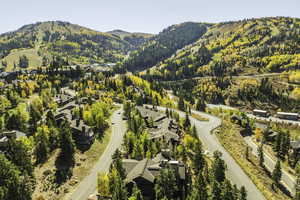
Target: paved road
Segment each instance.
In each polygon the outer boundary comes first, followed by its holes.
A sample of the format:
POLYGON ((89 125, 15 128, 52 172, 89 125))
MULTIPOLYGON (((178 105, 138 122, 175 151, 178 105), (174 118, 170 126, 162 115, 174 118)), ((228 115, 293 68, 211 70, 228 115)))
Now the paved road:
MULTIPOLYGON (((218 151, 222 152, 224 159, 227 165, 227 175, 233 183, 237 185, 238 187, 245 186, 248 193, 248 200, 263 200, 265 199, 261 192, 257 188, 251 180, 240 167, 231 156, 223 147, 219 142, 217 138, 214 134, 211 134, 211 131, 221 125, 221 119, 211 115, 204 113, 192 110, 192 112, 200 115, 210 120, 207 122, 200 121, 190 116, 191 123, 195 125, 197 129, 199 138, 203 143, 205 148, 210 152, 218 151)), ((183 117, 185 116, 185 113, 179 112, 180 116, 183 117)), ((159 107, 160 110, 166 110, 162 107, 159 107)))
MULTIPOLYGON (((294 194, 295 192, 295 188, 294 188, 296 181, 289 173, 284 170, 282 170, 282 177, 281 181, 287 188, 289 192, 290 190, 291 194, 294 194)), ((264 164, 269 171, 271 172, 274 170, 277 160, 274 160, 269 156, 265 153, 264 156, 264 164)), ((257 156, 258 156, 258 146, 253 142, 251 137, 246 137, 244 138, 246 142, 252 149, 253 154, 257 156)))
POLYGON ((110 165, 112 161, 112 156, 116 149, 120 147, 122 143, 124 134, 125 134, 127 128, 126 127, 126 122, 122 120, 122 116, 123 108, 121 108, 116 111, 113 114, 111 118, 112 124, 112 133, 110 141, 104 152, 88 176, 84 178, 84 180, 80 182, 80 183, 73 192, 68 195, 66 195, 65 200, 85 200, 92 194, 96 191, 97 181, 97 174, 100 172, 108 172, 110 165))
MULTIPOLYGON (((281 181, 286 187, 291 194, 295 194, 295 185, 296 181, 287 171, 283 170, 282 171, 282 181, 281 181)), ((248 118, 256 119, 264 121, 270 121, 279 123, 283 123, 296 125, 300 125, 300 121, 287 120, 274 117, 269 117, 267 118, 263 117, 259 117, 252 114, 247 114, 248 118)), ((277 160, 274 160, 269 156, 265 154, 264 159, 265 157, 265 164, 266 168, 270 171, 273 171, 274 168, 277 160)), ((252 153, 257 156, 258 156, 258 148, 256 144, 252 141, 251 137, 244 137, 244 139, 248 145, 252 148, 252 153)), ((213 108, 218 108, 236 110, 238 109, 229 106, 208 104, 208 107, 213 108)))
MULTIPOLYGON (((282 75, 281 73, 267 73, 265 74, 249 75, 233 76, 226 76, 229 78, 237 78, 235 79, 239 78, 242 79, 257 78, 274 77, 282 75)), ((196 77, 185 79, 176 80, 168 81, 163 81, 164 83, 168 83, 181 82, 193 80, 205 80, 213 78, 217 78, 214 76, 205 76, 201 77, 196 77)))

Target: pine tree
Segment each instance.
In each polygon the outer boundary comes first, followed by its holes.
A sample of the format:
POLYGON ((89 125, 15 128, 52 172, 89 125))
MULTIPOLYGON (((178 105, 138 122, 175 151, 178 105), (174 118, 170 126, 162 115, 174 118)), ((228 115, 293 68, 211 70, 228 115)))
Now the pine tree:
POLYGON ((133 190, 132 188, 132 194, 130 198, 129 199, 139 200, 143 200, 143 198, 142 194, 140 190, 134 182, 133 190))
POLYGON ((202 174, 202 172, 199 172, 196 178, 195 187, 195 191, 197 198, 194 199, 197 200, 207 200, 208 198, 207 186, 205 182, 204 178, 202 174))
POLYGON ((222 195, 222 200, 232 200, 234 199, 234 195, 232 186, 230 182, 226 179, 223 183, 221 197, 222 195))
POLYGON ((196 138, 198 138, 196 126, 194 125, 193 124, 192 131, 192 136, 196 138))
POLYGON ((247 146, 245 150, 245 157, 248 161, 249 159, 249 146, 247 146))
POLYGON ((190 128, 191 124, 190 119, 188 113, 186 113, 185 116, 184 124, 183 125, 186 131, 187 130, 190 128))
POLYGON ((61 136, 60 143, 61 153, 64 158, 72 160, 74 159, 73 155, 75 152, 75 144, 73 139, 72 136, 69 124, 66 122, 65 122, 62 127, 61 130, 61 136))
POLYGON ((244 186, 242 186, 240 190, 239 200, 247 200, 247 192, 244 186))
POLYGON ((222 200, 221 191, 220 185, 217 181, 213 181, 212 185, 211 194, 211 200, 222 200))
POLYGON ((218 183, 222 183, 225 179, 225 172, 226 166, 225 162, 221 158, 222 155, 221 152, 216 151, 215 153, 214 151, 214 160, 212 166, 212 170, 213 180, 217 181, 218 183))
POLYGON ((39 127, 37 132, 35 136, 35 140, 36 146, 35 152, 37 161, 35 162, 40 163, 45 162, 48 157, 49 151, 50 153, 49 144, 49 138, 46 132, 45 132, 43 127, 39 127))
POLYGON ((166 116, 169 118, 170 117, 169 113, 169 109, 167 107, 166 112, 166 116))
POLYGON ((201 145, 197 145, 196 147, 195 145, 195 151, 193 157, 193 167, 195 171, 196 175, 197 174, 201 173, 205 165, 205 159, 204 161, 202 150, 201 145))
POLYGON ((19 64, 20 68, 27 68, 29 65, 29 61, 26 55, 24 55, 20 57, 19 60, 19 64))
POLYGON ((300 162, 298 162, 295 168, 296 176, 296 182, 294 188, 295 186, 295 193, 294 200, 300 200, 300 162))
POLYGON ((10 140, 6 154, 8 159, 15 165, 16 165, 21 172, 30 176, 33 176, 33 166, 31 160, 31 156, 29 150, 26 145, 24 145, 21 141, 11 140, 10 140))
POLYGON ((206 107, 206 106, 205 102, 201 99, 199 99, 196 104, 196 109, 199 111, 205 111, 206 107))
POLYGON ((284 158, 285 158, 286 154, 287 156, 290 148, 290 135, 291 134, 287 133, 285 134, 284 135, 282 140, 281 149, 281 153, 283 157, 284 158))
POLYGON ((235 183, 232 188, 233 195, 233 199, 236 200, 240 199, 239 198, 240 192, 235 183))
POLYGON ((159 176, 155 185, 156 200, 157 199, 162 199, 165 197, 167 197, 167 199, 173 199, 178 191, 177 181, 176 178, 174 170, 168 167, 167 168, 160 170, 160 176, 159 176))
POLYGON ((263 144, 262 142, 258 149, 259 163, 260 166, 263 167, 264 167, 264 155, 263 148, 263 144))
POLYGON ((27 199, 31 199, 32 191, 33 186, 32 185, 30 179, 25 172, 25 174, 24 174, 19 171, 17 167, 2 154, 0 154, 0 174, 1 180, 0 195, 0 199, 7 200, 27 199))
POLYGON ((275 141, 274 150, 277 154, 277 157, 280 158, 281 158, 281 149, 282 137, 282 133, 278 133, 278 135, 276 137, 275 141))
POLYGON ((183 97, 179 97, 178 108, 179 110, 184 111, 185 111, 185 105, 183 97))
POLYGON ((120 157, 119 157, 114 160, 114 164, 113 165, 119 174, 122 180, 124 180, 126 177, 125 169, 123 167, 122 161, 120 157))
POLYGON ((127 191, 124 183, 120 175, 118 173, 117 176, 115 176, 114 184, 113 189, 112 196, 112 200, 127 200, 127 191))
POLYGON ((275 166, 275 167, 272 173, 272 179, 275 184, 276 185, 278 186, 280 182, 282 176, 281 165, 280 161, 278 159, 275 166))

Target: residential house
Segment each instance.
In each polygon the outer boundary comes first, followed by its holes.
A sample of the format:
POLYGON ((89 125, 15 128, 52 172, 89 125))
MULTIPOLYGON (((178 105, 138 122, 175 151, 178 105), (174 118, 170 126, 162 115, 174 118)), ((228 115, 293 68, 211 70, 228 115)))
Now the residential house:
POLYGON ((294 152, 300 153, 300 141, 291 141, 290 144, 291 147, 294 152))
POLYGON ((72 114, 72 109, 78 106, 74 103, 76 102, 70 102, 70 103, 66 105, 58 111, 54 117, 59 127, 64 121, 67 121, 70 125, 73 137, 78 145, 91 145, 94 140, 95 135, 93 131, 93 128, 87 125, 86 125, 84 121, 80 119, 75 119, 75 118, 72 114))
POLYGON ((12 130, 14 131, 7 131, 0 133, 0 150, 4 150, 7 146, 10 139, 16 140, 17 139, 22 137, 26 137, 26 134, 22 132, 17 130, 12 130))
POLYGON ((156 111, 152 109, 141 107, 143 106, 138 106, 137 108, 144 119, 148 128, 148 131, 150 135, 148 139, 164 141, 164 142, 170 146, 168 147, 172 149, 180 142, 181 132, 178 124, 176 123, 171 119, 167 118, 167 116, 163 113, 156 111))
POLYGON ((60 94, 56 96, 55 101, 60 107, 64 106, 69 103, 73 101, 74 99, 74 97, 69 95, 64 94, 60 94))
POLYGON ((264 110, 254 109, 253 112, 254 115, 261 117, 268 117, 268 115, 269 115, 267 111, 264 110))
POLYGON ((154 125, 162 121, 168 117, 164 114, 147 108, 145 108, 142 106, 137 106, 137 108, 139 111, 141 115, 144 119, 147 125, 147 127, 152 128, 156 126, 154 125))
MULTIPOLYGON (((151 200, 155 199, 155 192, 154 188, 156 180, 156 178, 160 175, 160 171, 165 168, 169 167, 174 170, 177 175, 178 179, 178 187, 181 189, 185 180, 186 172, 184 164, 178 161, 172 160, 168 160, 167 158, 161 159, 158 158, 150 159, 147 158, 140 161, 131 159, 127 159, 123 160, 123 166, 125 170, 126 175, 126 179, 128 191, 131 192, 134 182, 141 191, 143 195, 146 200, 151 200)), ((157 156, 162 157, 162 153, 157 156)), ((183 191, 178 191, 181 192, 183 191)))
POLYGON ((93 128, 85 124, 83 120, 75 119, 77 120, 71 120, 70 122, 70 126, 73 136, 77 142, 78 144, 83 145, 90 145, 93 143, 95 136, 93 129, 93 128))

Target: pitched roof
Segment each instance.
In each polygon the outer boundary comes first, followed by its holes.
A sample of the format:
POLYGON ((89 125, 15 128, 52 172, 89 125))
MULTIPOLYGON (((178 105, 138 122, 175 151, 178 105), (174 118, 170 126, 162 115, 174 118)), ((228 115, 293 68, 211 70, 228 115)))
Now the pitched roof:
POLYGON ((167 165, 162 165, 160 164, 165 163, 170 166, 177 167, 179 176, 181 179, 185 179, 185 165, 177 161, 165 159, 162 154, 158 154, 153 160, 147 158, 140 161, 129 159, 124 159, 122 162, 127 175, 126 178, 128 182, 131 182, 138 178, 142 178, 150 182, 150 183, 154 183, 155 177, 159 176, 160 172, 160 171, 163 167, 161 166, 165 166, 167 165))
POLYGON ((143 160, 138 162, 130 172, 128 173, 126 178, 128 181, 132 181, 137 178, 143 178, 148 181, 152 183, 154 183, 155 178, 153 174, 149 171, 147 167, 150 165, 156 164, 155 163, 155 162, 149 159, 145 159, 143 160))
POLYGON ((290 144, 293 149, 300 149, 300 141, 291 141, 290 144))
POLYGON ((141 114, 143 118, 152 118, 154 122, 160 121, 161 120, 165 118, 167 116, 164 114, 156 111, 150 110, 152 109, 147 109, 142 106, 137 106, 137 108, 141 114))

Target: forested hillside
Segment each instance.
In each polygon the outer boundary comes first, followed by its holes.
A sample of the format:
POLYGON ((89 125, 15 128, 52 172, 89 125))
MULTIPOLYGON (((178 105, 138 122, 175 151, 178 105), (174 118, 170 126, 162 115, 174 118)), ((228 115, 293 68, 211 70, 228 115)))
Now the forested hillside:
POLYGON ((300 20, 291 18, 277 17, 279 18, 265 18, 246 20, 235 22, 220 23, 212 26, 207 31, 197 42, 181 51, 174 56, 165 60, 157 67, 153 68, 151 74, 160 79, 169 80, 176 80, 184 78, 188 78, 198 76, 218 76, 248 74, 258 74, 264 72, 279 72, 296 69, 300 68, 300 20))
POLYGON ((133 50, 136 49, 147 41, 152 37, 153 37, 153 34, 145 33, 131 33, 126 31, 120 30, 116 29, 118 30, 109 31, 108 33, 119 37, 124 40, 128 42, 132 45, 132 48, 133 50))
POLYGON ((281 109, 288 111, 299 107, 299 87, 295 84, 290 84, 293 82, 296 72, 300 67, 300 20, 291 18, 278 17, 276 18, 266 18, 254 19, 216 24, 208 28, 207 32, 196 42, 191 45, 187 46, 172 56, 153 67, 141 73, 142 77, 151 81, 164 81, 167 88, 173 89, 175 93, 186 98, 193 103, 196 103, 195 97, 201 98, 204 101, 210 103, 219 103, 248 108, 269 108, 274 110, 281 109), (274 74, 270 80, 263 77, 274 74))
POLYGON ((16 31, 0 35, 0 58, 2 67, 9 71, 22 67, 19 60, 20 56, 27 56, 28 62, 25 67, 36 67, 48 64, 52 56, 61 56, 66 58, 70 61, 76 63, 110 62, 116 62, 121 60, 127 52, 134 49, 139 45, 144 42, 144 37, 150 37, 147 35, 136 35, 128 34, 125 38, 112 34, 99 32, 83 27, 65 22, 54 21, 56 22, 47 22, 32 24, 24 26, 16 31))
POLYGON ((157 35, 152 38, 147 42, 136 50, 132 52, 129 56, 124 62, 123 66, 126 70, 131 71, 140 71, 146 69, 155 65, 161 61, 169 57, 177 51, 185 46, 190 44, 198 40, 207 30, 207 28, 211 25, 207 24, 189 22, 171 26, 167 28, 157 35))

